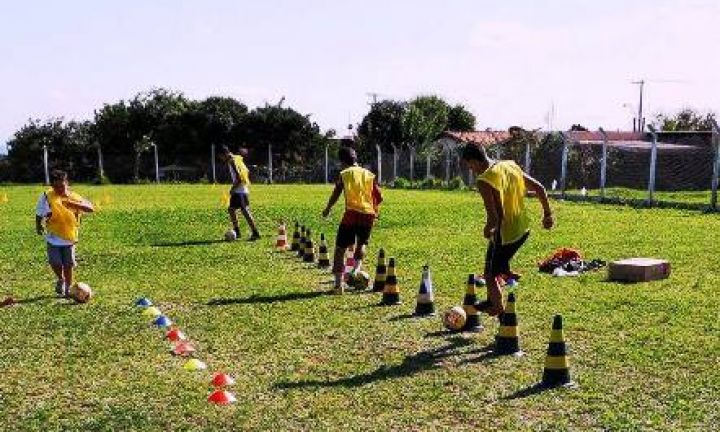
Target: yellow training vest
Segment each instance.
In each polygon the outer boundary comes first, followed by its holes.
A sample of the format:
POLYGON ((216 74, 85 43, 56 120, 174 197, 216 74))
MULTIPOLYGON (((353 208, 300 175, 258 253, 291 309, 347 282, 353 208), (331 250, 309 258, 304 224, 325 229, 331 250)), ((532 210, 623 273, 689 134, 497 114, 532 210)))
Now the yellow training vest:
POLYGON ((502 244, 512 243, 520 239, 529 229, 529 220, 525 206, 524 198, 526 191, 522 169, 513 161, 497 161, 478 177, 478 181, 483 181, 497 191, 500 198, 500 205, 502 210, 501 233, 502 244))
POLYGON ((234 165, 230 168, 235 169, 239 179, 239 184, 249 186, 250 184, 249 173, 248 169, 244 163, 244 157, 237 155, 233 155, 231 163, 234 165))
POLYGON ((340 172, 343 185, 344 193, 346 204, 346 209, 356 211, 361 213, 374 215, 375 213, 372 194, 375 175, 368 170, 358 166, 352 166, 340 172))
POLYGON ((46 227, 49 232, 62 239, 74 242, 78 242, 78 231, 80 214, 66 207, 63 202, 68 200, 80 202, 84 200, 81 196, 73 192, 69 192, 67 197, 57 194, 52 188, 45 193, 51 211, 51 215, 46 222, 46 227))

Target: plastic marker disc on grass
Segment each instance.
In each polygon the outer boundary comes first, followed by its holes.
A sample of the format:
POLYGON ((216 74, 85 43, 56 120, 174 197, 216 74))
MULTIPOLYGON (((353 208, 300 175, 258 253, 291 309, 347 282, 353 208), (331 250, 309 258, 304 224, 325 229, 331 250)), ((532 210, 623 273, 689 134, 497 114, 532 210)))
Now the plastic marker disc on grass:
POLYGON ((168 317, 164 315, 160 315, 154 320, 153 324, 158 327, 163 328, 169 327, 172 323, 172 322, 168 317))
POLYGON ((143 308, 149 307, 153 305, 153 303, 148 299, 144 297, 139 299, 136 302, 136 306, 143 308))
POLYGON ((222 387, 231 386, 235 384, 235 380, 230 376, 226 374, 222 373, 216 373, 211 382, 214 387, 222 387))
POLYGON ((205 370, 207 369, 207 365, 203 362, 197 359, 189 359, 183 366, 184 369, 188 371, 198 371, 205 370))
POLYGON ((236 398, 232 393, 225 391, 217 390, 208 397, 208 401, 215 404, 220 405, 228 405, 236 402, 236 398))
POLYGON ((156 317, 162 315, 162 312, 156 307, 152 306, 143 310, 143 312, 142 312, 144 316, 152 317, 156 317))
POLYGON ((183 341, 187 339, 183 332, 181 331, 177 328, 173 328, 166 333, 166 338, 172 342, 183 341))
POLYGON ((188 342, 180 341, 175 343, 175 345, 171 350, 172 354, 179 356, 187 356, 195 352, 195 348, 188 342))

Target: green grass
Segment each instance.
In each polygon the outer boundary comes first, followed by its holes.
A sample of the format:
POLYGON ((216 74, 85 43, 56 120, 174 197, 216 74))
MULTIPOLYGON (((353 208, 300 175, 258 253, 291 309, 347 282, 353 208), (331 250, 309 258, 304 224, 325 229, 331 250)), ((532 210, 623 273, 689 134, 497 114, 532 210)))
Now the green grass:
MULTIPOLYGON (((711 430, 720 420, 720 397, 717 246, 720 241, 720 219, 694 211, 644 209, 583 203, 554 203, 559 224, 551 233, 536 229, 514 263, 525 276, 516 293, 524 358, 491 358, 484 350, 493 340, 497 324, 484 316, 485 333, 445 336, 438 319, 410 320, 423 263, 432 267, 438 309, 461 303, 467 273, 481 269, 485 245, 481 237, 484 215, 478 195, 469 192, 387 191, 382 217, 372 237, 369 264, 372 269, 380 245, 397 258, 403 306, 375 307, 379 297, 372 294, 324 295, 329 275, 272 251, 277 217, 299 218, 318 232, 334 233, 340 209, 325 223, 319 216, 330 189, 325 186, 253 186, 252 204, 266 236, 262 242, 181 244, 220 239, 228 224, 219 200, 224 186, 120 186, 94 187, 78 185, 77 191, 97 201, 106 195, 113 199, 97 214, 84 219, 79 248, 79 279, 93 286, 96 298, 85 306, 54 299, 50 270, 46 267, 43 242, 33 232, 34 203, 42 187, 3 187, 10 201, 0 205, 0 294, 12 294, 25 303, 0 310, 0 429, 5 430, 533 430, 711 430), (609 260, 631 256, 658 256, 671 260, 674 272, 669 280, 647 284, 625 285, 604 282, 604 272, 560 280, 537 273, 535 263, 557 247, 579 247, 587 257, 609 260), (580 388, 524 394, 540 377, 552 315, 563 313, 573 375, 580 388), (171 356, 161 334, 133 306, 134 299, 146 294, 186 332, 211 370, 194 374, 181 370, 182 361, 171 356), (207 404, 210 371, 228 370, 237 380, 238 403, 228 408, 207 404)), ((531 211, 539 220, 539 206, 532 200, 531 211)))

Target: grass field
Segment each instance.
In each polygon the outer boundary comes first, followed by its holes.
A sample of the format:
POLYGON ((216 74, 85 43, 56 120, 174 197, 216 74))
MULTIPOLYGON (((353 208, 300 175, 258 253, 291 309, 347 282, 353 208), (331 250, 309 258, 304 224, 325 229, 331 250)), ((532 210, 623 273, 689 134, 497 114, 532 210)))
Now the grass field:
MULTIPOLYGON (((369 267, 373 267, 379 245, 397 258, 403 306, 377 308, 378 295, 352 293, 341 297, 327 295, 329 275, 272 251, 277 218, 301 219, 315 231, 333 235, 340 209, 326 223, 319 216, 330 189, 325 186, 254 186, 252 200, 266 238, 257 243, 219 241, 228 224, 219 199, 225 187, 207 185, 79 187, 75 190, 95 200, 111 198, 98 214, 84 218, 79 254, 79 279, 93 286, 96 297, 86 306, 55 299, 42 241, 34 233, 33 211, 40 186, 2 187, 10 201, 0 205, 0 294, 14 294, 22 304, 0 309, 0 430, 579 430, 712 430, 720 421, 718 245, 720 241, 720 218, 695 212, 556 202, 557 228, 549 233, 536 228, 514 264, 525 276, 516 291, 523 358, 494 358, 486 353, 498 325, 484 316, 485 333, 444 335, 439 319, 410 319, 422 264, 431 264, 438 308, 445 309, 462 301, 467 273, 480 270, 485 246, 481 237, 484 215, 478 195, 468 192, 386 191, 386 205, 371 242, 369 267), (609 260, 636 255, 666 257, 674 265, 671 279, 649 284, 626 285, 604 282, 604 272, 559 280, 537 273, 535 262, 560 246, 579 247, 587 257, 609 260), (562 312, 577 390, 525 391, 540 379, 552 316, 562 312), (132 306, 135 299, 146 294, 186 332, 211 370, 200 373, 185 372, 158 330, 132 306), (226 370, 236 377, 236 405, 221 408, 208 404, 210 371, 226 370)), ((530 207, 539 224, 539 206, 533 201, 530 207)))

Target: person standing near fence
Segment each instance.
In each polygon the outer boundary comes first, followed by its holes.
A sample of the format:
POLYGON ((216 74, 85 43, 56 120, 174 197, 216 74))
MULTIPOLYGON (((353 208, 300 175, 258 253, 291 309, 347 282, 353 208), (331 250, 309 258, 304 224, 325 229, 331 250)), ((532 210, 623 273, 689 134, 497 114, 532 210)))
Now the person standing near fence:
POLYGON ((545 189, 541 183, 527 174, 513 161, 497 161, 489 158, 483 147, 467 143, 462 151, 462 160, 477 177, 477 185, 485 206, 487 217, 484 233, 489 242, 486 254, 484 275, 487 283, 487 300, 477 303, 476 308, 493 316, 503 314, 502 290, 503 276, 511 274, 510 261, 529 237, 529 220, 525 204, 525 196, 528 189, 535 192, 544 210, 542 224, 545 229, 551 229, 555 223, 545 189))
POLYGON ((345 197, 345 210, 337 232, 333 264, 334 284, 333 294, 342 294, 345 290, 343 279, 345 268, 344 258, 346 250, 351 246, 355 245, 354 258, 355 264, 351 272, 353 274, 361 269, 362 262, 375 220, 378 216, 379 205, 382 201, 382 196, 375 175, 368 170, 358 165, 356 151, 347 145, 352 144, 352 140, 344 141, 339 151, 339 157, 342 167, 339 178, 324 210, 321 215, 326 218, 342 193, 345 197))
POLYGON ((241 211, 251 230, 251 235, 247 241, 253 241, 257 240, 261 237, 250 209, 249 192, 250 179, 249 178, 249 171, 244 162, 244 158, 248 156, 248 150, 244 148, 240 148, 237 155, 232 153, 227 146, 222 146, 220 154, 222 160, 227 164, 232 182, 228 211, 232 225, 237 237, 240 237, 240 232, 237 215, 237 210, 241 211))

